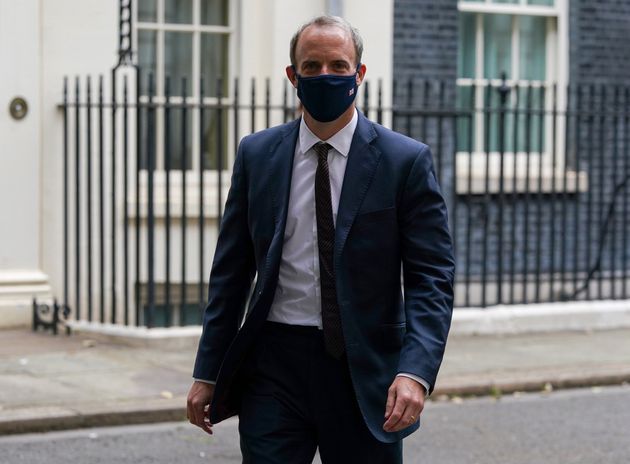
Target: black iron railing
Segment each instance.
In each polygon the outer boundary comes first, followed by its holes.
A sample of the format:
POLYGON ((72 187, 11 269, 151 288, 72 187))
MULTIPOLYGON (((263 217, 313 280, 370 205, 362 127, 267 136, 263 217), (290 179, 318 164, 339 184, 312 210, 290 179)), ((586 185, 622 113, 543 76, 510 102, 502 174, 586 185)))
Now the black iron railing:
MULTIPOLYGON (((630 255, 627 236, 630 231, 630 88, 582 87, 563 88, 541 83, 520 84, 504 80, 484 84, 422 81, 394 82, 393 104, 384 105, 383 85, 363 84, 358 106, 369 117, 432 146, 436 172, 448 203, 458 265, 456 303, 460 307, 553 301, 628 298, 630 255)), ((197 324, 203 308, 211 259, 236 146, 243 135, 299 116, 294 90, 286 85, 276 94, 266 80, 263 94, 257 93, 259 82, 232 82, 228 87, 218 78, 215 97, 186 96, 186 82, 166 82, 163 95, 156 95, 153 76, 115 75, 107 86, 100 78, 96 89, 89 80, 75 80, 71 96, 68 81, 64 88, 64 201, 63 304, 72 308, 75 319, 129 325, 163 326, 197 324), (136 95, 136 88, 147 88, 147 95, 136 95)))

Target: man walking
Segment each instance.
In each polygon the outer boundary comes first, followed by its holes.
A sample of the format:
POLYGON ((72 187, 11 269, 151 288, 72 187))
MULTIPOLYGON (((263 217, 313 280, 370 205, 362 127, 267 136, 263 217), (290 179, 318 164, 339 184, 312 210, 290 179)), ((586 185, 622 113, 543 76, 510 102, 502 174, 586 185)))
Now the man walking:
POLYGON ((454 264, 445 204, 436 179, 428 146, 369 122, 353 105, 367 67, 361 63, 362 41, 356 29, 339 17, 321 16, 301 27, 291 41, 287 77, 296 88, 304 109, 301 119, 245 137, 239 146, 209 283, 209 297, 188 400, 189 421, 212 434, 212 425, 238 413, 243 462, 295 464, 312 462, 317 447, 323 463, 402 463, 402 439, 417 429, 426 394, 432 391, 445 348, 452 312, 454 264))

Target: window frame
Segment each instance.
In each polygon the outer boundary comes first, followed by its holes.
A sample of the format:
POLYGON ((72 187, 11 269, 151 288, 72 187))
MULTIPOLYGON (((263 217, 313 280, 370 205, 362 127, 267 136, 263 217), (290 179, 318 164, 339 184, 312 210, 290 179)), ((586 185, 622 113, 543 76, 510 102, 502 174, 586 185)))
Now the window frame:
MULTIPOLYGON (((233 105, 234 83, 233 76, 238 74, 239 59, 237 55, 239 36, 237 29, 240 20, 239 11, 239 2, 228 0, 228 26, 200 25, 201 5, 200 0, 193 0, 193 24, 175 24, 165 23, 165 0, 156 0, 157 9, 155 22, 138 22, 138 2, 134 2, 132 36, 134 50, 138 51, 138 31, 143 30, 156 31, 156 87, 152 101, 158 105, 155 113, 156 135, 155 143, 156 165, 153 174, 154 196, 153 200, 155 216, 161 218, 166 217, 166 172, 164 168, 165 139, 164 134, 165 111, 163 106, 166 100, 164 93, 165 74, 164 65, 165 40, 164 35, 165 31, 189 32, 193 34, 193 55, 192 72, 195 77, 191 83, 192 93, 186 97, 186 103, 192 106, 187 116, 191 139, 191 167, 186 170, 186 216, 189 221, 199 216, 200 173, 199 151, 200 147, 199 134, 200 112, 195 106, 199 104, 200 90, 199 74, 200 70, 201 33, 220 33, 228 35, 226 90, 226 94, 221 96, 222 105, 233 105)), ((203 190, 205 215, 209 218, 219 218, 219 179, 221 179, 221 199, 226 201, 235 150, 233 132, 235 130, 228 116, 225 131, 224 147, 226 154, 226 161, 220 172, 216 169, 204 169, 203 190)), ((169 170, 170 196, 170 213, 172 217, 181 217, 183 209, 183 179, 181 167, 169 170)), ((148 170, 142 167, 139 171, 139 180, 140 216, 146 218, 148 201, 148 170)), ((203 103, 210 105, 218 103, 217 97, 204 95, 203 103)), ((170 102, 174 105, 181 104, 184 98, 180 96, 170 96, 170 102)), ((147 104, 149 100, 148 95, 139 95, 140 103, 147 104)), ((131 208, 136 200, 130 196, 127 200, 131 208)))
MULTIPOLYGON (((484 150, 484 115, 481 110, 486 85, 490 83, 494 86, 501 85, 501 79, 484 79, 484 28, 483 23, 485 15, 499 14, 512 16, 512 49, 511 78, 505 81, 511 87, 517 84, 522 87, 531 83, 535 87, 546 87, 545 111, 551 113, 553 109, 553 85, 557 84, 557 112, 562 113, 566 107, 566 87, 568 83, 568 30, 569 0, 555 0, 554 6, 536 5, 529 5, 526 0, 521 0, 517 3, 495 3, 489 0, 465 1, 461 0, 458 3, 458 14, 468 13, 476 15, 475 30, 475 77, 469 78, 457 77, 456 84, 458 88, 475 84, 475 112, 474 143, 472 153, 457 151, 457 193, 478 193, 485 192, 486 165, 488 161, 491 192, 498 188, 500 173, 501 156, 499 152, 484 150), (520 64, 519 37, 517 24, 518 18, 524 16, 541 16, 547 18, 546 60, 545 79, 541 81, 517 79, 520 64), (468 180, 469 174, 472 178, 472 191, 468 191, 468 180)), ((537 191, 540 175, 544 178, 542 184, 544 189, 549 189, 548 185, 552 185, 551 179, 555 176, 556 182, 562 178, 566 164, 564 157, 565 141, 562 136, 557 136, 554 147, 550 136, 546 136, 542 153, 533 151, 529 153, 507 151, 503 154, 504 174, 504 186, 510 188, 514 174, 510 170, 516 157, 519 165, 523 165, 528 155, 532 166, 529 185, 517 174, 517 191, 537 191), (540 162, 543 170, 537 170, 540 162), (555 170, 553 155, 555 147, 555 170)), ((569 172, 568 191, 583 191, 588 187, 585 173, 569 172)), ((556 134, 564 134, 565 117, 558 117, 556 121, 556 134)), ((544 130, 547 135, 552 133, 552 118, 545 117, 544 130)))
MULTIPOLYGON (((192 71, 191 94, 186 97, 187 104, 196 105, 200 103, 201 33, 220 34, 228 36, 227 59, 227 67, 225 93, 221 98, 223 105, 231 105, 234 91, 233 77, 238 63, 236 55, 237 45, 236 25, 238 17, 238 2, 228 0, 228 25, 224 26, 200 24, 201 8, 201 0, 192 0, 192 24, 165 23, 165 0, 155 0, 157 7, 155 23, 138 21, 138 2, 135 2, 133 14, 133 39, 134 49, 138 50, 138 34, 140 30, 156 31, 156 62, 154 103, 161 105, 165 104, 165 32, 187 32, 192 34, 192 71)), ((164 128, 165 116, 163 107, 158 106, 156 113, 156 166, 154 172, 157 183, 164 175, 164 128)), ((199 125, 200 121, 199 111, 190 109, 188 122, 191 132, 191 167, 186 171, 190 174, 200 171, 199 157, 200 143, 199 125)), ((229 173, 233 149, 230 131, 234 129, 227 125, 226 145, 227 161, 222 170, 226 176, 229 173)), ((210 105, 218 103, 217 97, 204 95, 203 103, 210 105)), ((170 102, 175 105, 183 103, 183 96, 171 95, 170 102)), ((140 103, 147 103, 150 98, 146 95, 140 95, 140 103)), ((216 173, 217 169, 204 169, 204 171, 216 173)), ((171 83, 171 89, 177 84, 171 83)), ((142 173, 146 174, 146 169, 142 169, 142 173)), ((180 170, 173 168, 173 172, 180 170)), ((143 80, 148 77, 143 75, 143 80)))

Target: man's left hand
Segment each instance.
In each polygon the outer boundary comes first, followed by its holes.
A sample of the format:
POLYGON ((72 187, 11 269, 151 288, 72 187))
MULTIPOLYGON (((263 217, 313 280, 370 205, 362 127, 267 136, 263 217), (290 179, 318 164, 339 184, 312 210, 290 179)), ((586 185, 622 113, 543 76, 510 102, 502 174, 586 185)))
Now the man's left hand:
POLYGON ((421 384, 414 380, 407 377, 400 376, 395 378, 388 391, 388 395, 385 413, 385 422, 382 428, 388 432, 397 432, 409 426, 418 421, 424 406, 425 396, 425 389, 421 384))

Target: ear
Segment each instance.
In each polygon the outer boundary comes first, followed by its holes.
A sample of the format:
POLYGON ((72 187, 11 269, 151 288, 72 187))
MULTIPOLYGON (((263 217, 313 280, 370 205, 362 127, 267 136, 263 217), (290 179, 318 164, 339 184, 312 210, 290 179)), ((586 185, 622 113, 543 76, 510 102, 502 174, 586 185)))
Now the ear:
POLYGON ((357 79, 357 85, 361 85, 362 82, 365 76, 366 72, 367 69, 365 64, 361 63, 357 71, 357 75, 356 73, 357 79))
POLYGON ((295 89, 296 87, 297 89, 297 77, 295 69, 292 65, 290 65, 285 68, 286 75, 289 80, 295 89))

